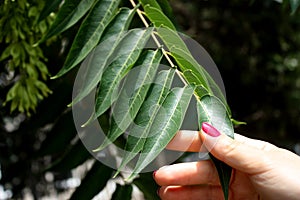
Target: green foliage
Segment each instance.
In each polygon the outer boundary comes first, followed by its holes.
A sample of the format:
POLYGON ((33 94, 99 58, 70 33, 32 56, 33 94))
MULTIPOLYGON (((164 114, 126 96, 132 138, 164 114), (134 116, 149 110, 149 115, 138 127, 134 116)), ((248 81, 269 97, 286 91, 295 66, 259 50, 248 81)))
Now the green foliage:
MULTIPOLYGON (((200 101, 197 101, 197 105, 198 117, 199 127, 201 127, 203 122, 204 122, 208 121, 212 123, 212 125, 222 132, 231 137, 234 138, 233 131, 233 127, 225 106, 222 103, 219 99, 212 96, 206 95, 201 98, 200 101)), ((231 176, 231 167, 219 161, 210 154, 210 156, 215 165, 218 172, 221 185, 223 189, 225 199, 228 199, 229 192, 229 188, 231 176)))
MULTIPOLYGON (((69 28, 73 25, 84 16, 85 13, 88 12, 94 1, 92 0, 68 0, 61 6, 60 11, 56 17, 50 28, 40 42, 44 41, 49 38, 62 32, 69 28)), ((49 14, 51 13, 52 9, 53 9, 61 2, 57 1, 47 1, 42 12, 40 13, 41 18, 48 13, 49 14)))
POLYGON ((156 52, 150 51, 144 53, 137 62, 138 69, 135 73, 131 73, 127 76, 121 91, 118 98, 112 111, 112 118, 111 122, 110 129, 107 135, 107 138, 98 149, 94 150, 97 151, 102 150, 109 144, 115 141, 119 136, 125 132, 128 127, 132 124, 146 97, 148 91, 153 80, 160 61, 162 57, 160 51, 156 50, 156 52), (136 82, 133 82, 134 79, 137 79, 136 82), (131 100, 128 102, 129 98, 131 100))
POLYGON ((117 98, 118 94, 116 93, 122 79, 128 72, 132 68, 134 64, 137 60, 142 50, 142 48, 146 43, 151 33, 150 29, 145 30, 141 30, 137 29, 138 30, 133 30, 129 31, 123 39, 119 43, 115 50, 116 59, 112 61, 112 62, 103 73, 103 77, 100 83, 98 90, 98 95, 96 99, 95 113, 95 117, 92 117, 93 121, 97 117, 104 113, 112 104, 117 98))
POLYGON ((291 8, 292 14, 294 14, 297 10, 300 4, 300 1, 298 0, 289 0, 291 8))
POLYGON ((137 173, 141 172, 150 162, 152 162, 167 145, 175 135, 180 128, 183 121, 189 103, 193 93, 193 87, 187 86, 183 88, 175 88, 171 90, 165 99, 154 120, 151 126, 150 131, 151 135, 147 137, 142 149, 141 154, 133 171, 131 175, 128 179, 129 180, 134 177, 137 173))
MULTIPOLYGON (((196 61, 180 36, 172 22, 163 12, 158 2, 154 1, 141 1, 145 14, 156 29, 148 28, 144 18, 140 15, 141 21, 145 22, 146 30, 136 29, 129 30, 124 36, 121 31, 126 30, 131 20, 131 12, 123 8, 115 16, 119 1, 95 1, 89 12, 83 21, 75 38, 63 67, 55 77, 56 78, 66 73, 87 57, 82 66, 87 68, 84 77, 88 79, 82 86, 73 103, 78 102, 99 84, 97 91, 95 111, 87 122, 82 126, 88 126, 90 122, 100 116, 114 105, 110 118, 111 124, 105 140, 95 151, 99 151, 105 148, 119 137, 130 127, 134 127, 134 121, 139 121, 139 117, 144 115, 143 105, 147 105, 146 97, 161 58, 158 51, 149 51, 145 54, 140 54, 151 36, 159 47, 163 44, 158 44, 155 32, 168 49, 162 49, 164 55, 169 61, 170 67, 175 67, 168 55, 172 56, 179 67, 176 72, 186 86, 180 88, 168 89, 166 97, 165 90, 160 89, 158 98, 149 96, 150 100, 154 98, 155 107, 154 112, 149 116, 151 120, 146 125, 144 130, 139 134, 132 129, 137 135, 133 137, 128 137, 125 149, 134 151, 124 157, 120 168, 124 167, 137 153, 141 153, 134 169, 128 180, 132 179, 157 157, 180 128, 193 93, 198 101, 203 107, 198 106, 200 115, 204 119, 213 124, 222 123, 222 130, 225 126, 224 133, 233 137, 232 121, 223 119, 231 119, 229 108, 223 95, 214 81, 201 65, 196 61), (100 46, 94 49, 100 40, 104 42, 106 38, 111 43, 104 48, 100 46), (214 99, 218 99, 212 103, 202 100, 206 95, 210 95, 214 99), (217 105, 220 109, 216 112, 201 113, 201 109, 213 110, 217 105), (129 72, 134 66, 141 69, 133 76, 129 72), (122 90, 117 92, 124 77, 126 77, 122 90), (223 116, 218 111, 223 109, 225 111, 223 116), (120 32, 115 35, 110 35, 117 30, 120 32), (138 139, 144 135, 149 137, 138 139), (133 87, 132 91, 126 90, 133 87), (101 59, 97 56, 101 53, 101 59), (152 135, 148 135, 149 131, 152 135)), ((81 16, 88 9, 91 2, 81 1, 80 6, 85 7, 84 11, 80 9, 61 10, 57 16, 81 16)), ((218 168, 223 186, 225 197, 227 199, 231 169, 227 167, 218 168), (226 176, 226 180, 221 178, 226 176)), ((74 2, 66 1, 62 8, 76 7, 74 2)), ((69 28, 69 23, 60 29, 65 30, 69 28)), ((64 19, 57 18, 58 24, 64 19)), ((70 25, 80 18, 75 18, 70 25)), ((54 24, 51 30, 56 28, 54 24)))
POLYGON ((124 32, 128 27, 135 13, 135 10, 131 10, 126 8, 120 9, 118 13, 114 18, 109 27, 105 30, 105 34, 103 38, 101 38, 100 45, 95 48, 92 52, 90 52, 88 56, 82 64, 82 66, 85 66, 86 68, 83 79, 85 80, 80 89, 79 94, 75 98, 72 103, 76 103, 83 99, 86 95, 90 93, 92 89, 96 87, 100 80, 102 76, 104 69, 107 67, 109 59, 115 48, 124 35, 124 32), (97 56, 101 54, 103 56, 97 56))
POLYGON ((34 1, 29 3, 25 0, 16 1, 6 0, 0 4, 0 11, 2 14, 0 20, 0 25, 1 29, 0 36, 0 45, 6 46, 0 56, 0 61, 5 66, 6 70, 14 74, 13 85, 8 92, 4 105, 10 102, 10 109, 12 113, 15 109, 21 112, 25 112, 30 116, 30 112, 34 111, 39 101, 51 93, 45 82, 49 74, 46 64, 47 59, 43 56, 43 50, 38 46, 32 46, 47 30, 52 20, 50 17, 42 21, 37 22, 39 12, 43 9, 43 1, 34 1))
MULTIPOLYGON (((102 1, 100 0, 94 2, 94 4, 86 17, 82 23, 77 33, 65 62, 64 66, 60 72, 56 76, 56 77, 60 76, 77 65, 81 61, 85 58, 92 49, 97 45, 104 30, 110 21, 112 17, 115 13, 120 0, 106 0, 102 1)), ((86 4, 85 1, 82 1, 82 3, 86 4)), ((74 15, 77 16, 77 11, 74 15)), ((73 0, 72 3, 73 5, 73 0)))
MULTIPOLYGON (((155 121, 165 117, 161 109, 168 103, 174 103, 174 99, 170 98, 171 84, 175 75, 184 78, 184 82, 192 87, 197 101, 199 129, 202 121, 209 121, 223 132, 232 133, 231 112, 223 96, 207 73, 191 55, 181 39, 182 35, 176 33, 175 28, 182 30, 197 39, 213 56, 222 72, 233 113, 248 122, 247 133, 255 137, 264 137, 283 146, 294 144, 299 136, 296 132, 299 128, 298 106, 300 98, 299 91, 299 15, 297 11, 290 15, 290 8, 297 9, 297 1, 287 1, 282 6, 273 0, 244 2, 234 1, 195 1, 140 0, 141 6, 132 8, 127 0, 121 3, 110 18, 97 44, 108 43, 112 45, 94 46, 81 65, 87 67, 83 78, 84 82, 72 104, 78 103, 103 81, 104 73, 113 60, 108 58, 116 54, 118 45, 126 35, 122 32, 132 28, 141 27, 141 21, 135 13, 140 8, 148 23, 155 27, 154 35, 159 38, 163 45, 141 53, 130 68, 121 79, 120 83, 138 74, 133 72, 147 73, 148 68, 138 70, 137 66, 147 61, 146 56, 156 51, 158 58, 161 52, 166 53, 174 63, 169 70, 155 70, 156 64, 150 65, 156 74, 144 100, 136 101, 142 105, 132 107, 139 109, 126 131, 131 133, 126 140, 124 148, 126 152, 117 173, 131 164, 144 148, 147 138, 153 135, 151 131, 162 126, 152 127, 155 121), (217 117, 226 117, 221 121, 213 118, 217 112, 217 117), (170 2, 174 8, 174 16, 170 10, 170 2), (175 21, 180 22, 175 26, 171 23, 175 21)), ((56 188, 61 179, 67 179, 70 175, 70 171, 83 164, 89 163, 91 158, 90 154, 78 139, 70 110, 64 106, 71 102, 72 79, 75 74, 70 72, 46 84, 53 90, 53 94, 40 103, 36 113, 22 122, 18 130, 9 133, 5 128, 9 122, 14 123, 21 119, 11 116, 2 109, 0 113, 2 116, 0 136, 1 185, 12 190, 14 199, 23 199, 24 188, 31 191, 36 200, 49 194, 49 186, 59 191, 63 188, 56 188), (53 181, 46 180, 47 172, 55 176, 53 181)), ((47 0, 38 2, 39 5, 45 4, 44 8, 39 7, 38 11, 43 10, 40 16, 17 15, 26 19, 24 24, 13 30, 9 27, 2 31, 1 53, 15 41, 5 43, 5 38, 12 38, 17 32, 20 39, 23 32, 18 31, 30 26, 44 22, 48 25, 55 12, 59 11, 57 19, 66 20, 55 34, 60 35, 58 43, 67 42, 66 46, 49 47, 40 42, 34 49, 40 49, 48 59, 48 69, 54 74, 60 69, 54 68, 62 66, 66 56, 62 49, 68 50, 76 33, 97 1, 77 1, 47 0), (67 8, 68 12, 62 12, 63 7, 67 8)), ((91 198, 101 191, 115 172, 97 161, 83 179, 80 186, 73 192, 72 199, 91 198)), ((111 198, 131 198, 132 183, 142 191, 146 199, 157 199, 156 186, 151 173, 142 173, 129 184, 118 185, 111 198)), ((29 56, 34 43, 40 39, 44 40, 50 29, 42 37, 39 31, 21 37, 34 37, 34 40, 26 45, 15 46, 11 55, 11 49, 4 52, 9 55, 0 64, 15 66, 14 56, 16 50, 28 57, 24 60, 29 61, 29 56)), ((9 87, 16 87, 20 90, 28 91, 20 81, 21 74, 18 67, 14 67, 15 74, 10 83, 2 88, 2 73, 0 77, 1 102, 9 87)), ((97 119, 107 134, 113 128, 111 112, 106 112, 97 119)), ((26 1, 6 1, 6 5, 13 5, 15 9, 1 16, 2 21, 17 17, 13 13, 21 10, 16 6, 26 1)), ((26 94, 21 93, 17 96, 7 95, 28 106, 26 94)), ((218 169, 230 172, 230 168, 212 157, 218 169)), ((224 173, 219 176, 224 189, 229 179, 230 173, 224 173)), ((26 70, 34 77, 38 74, 38 81, 44 82, 40 71, 35 72, 31 68, 26 70)), ((22 80, 27 84, 34 84, 35 79, 22 75, 22 80)), ((166 144, 172 136, 172 132, 165 132, 166 139, 162 142, 166 144)), ((31 0, 22 5, 28 10, 35 1, 31 0)), ((42 92, 38 83, 31 94, 42 92)), ((116 98, 114 105, 124 103, 121 98, 116 98)), ((148 139, 147 146, 158 144, 148 139)), ((163 58, 159 61, 165 64, 167 59, 163 58)), ((132 78, 133 83, 138 83, 137 78, 132 78)), ((107 110, 118 112, 111 107, 107 110)), ((40 60, 45 64, 46 57, 40 60)), ((183 112, 173 117, 179 117, 183 112)), ((2 10, 5 3, 1 3, 2 10)), ((147 165, 140 162, 140 166, 147 165)), ((58 27, 52 26, 52 30, 58 27)))

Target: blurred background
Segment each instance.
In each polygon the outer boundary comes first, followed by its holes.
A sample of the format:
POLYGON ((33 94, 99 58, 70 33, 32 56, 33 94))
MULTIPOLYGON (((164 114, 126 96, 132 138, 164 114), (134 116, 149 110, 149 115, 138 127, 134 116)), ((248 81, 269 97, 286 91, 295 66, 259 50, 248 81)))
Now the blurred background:
MULTIPOLYGON (((76 136, 76 131, 73 123, 72 114, 66 105, 71 102, 72 87, 76 70, 57 80, 49 80, 49 75, 55 75, 62 66, 70 45, 79 27, 77 25, 35 48, 30 48, 47 31, 56 13, 37 25, 36 22, 45 2, 38 0, 5 0, 0 2, 0 159, 0 199, 34 199, 69 198, 74 191, 72 198, 77 199, 83 198, 90 199, 95 196, 109 183, 112 170, 105 166, 95 163, 76 136), (33 84, 29 87, 35 91, 36 96, 27 95, 21 92, 8 92, 22 81, 33 84), (17 106, 21 99, 25 99, 23 108, 17 106), (24 48, 20 50, 17 43, 22 43, 24 48), (28 68, 34 63, 39 63, 36 67, 28 68)), ((216 63, 221 73, 225 86, 228 103, 231 108, 234 119, 248 123, 236 127, 235 132, 254 138, 265 140, 300 154, 300 14, 291 3, 296 1, 253 0, 249 1, 186 0, 188 1, 170 0, 171 11, 169 15, 180 31, 188 35, 197 41, 206 49, 216 63)), ((109 198, 118 199, 117 195, 124 195, 138 188, 135 199, 157 199, 155 194, 156 186, 149 174, 144 174, 131 185, 124 185, 121 180, 112 190, 120 192, 109 198)))

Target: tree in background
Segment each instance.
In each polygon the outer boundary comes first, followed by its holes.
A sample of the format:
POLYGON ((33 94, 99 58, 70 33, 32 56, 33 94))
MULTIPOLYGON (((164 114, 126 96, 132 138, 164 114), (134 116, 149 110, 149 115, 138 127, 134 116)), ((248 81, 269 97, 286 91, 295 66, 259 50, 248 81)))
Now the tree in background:
MULTIPOLYGON (((1 104, 6 101, 6 106, 1 108, 0 158, 2 175, 0 182, 6 189, 10 189, 15 197, 21 197, 25 189, 29 190, 37 199, 45 195, 53 188, 60 193, 64 188, 57 183, 70 177, 70 171, 91 158, 79 140, 75 140, 76 132, 73 122, 72 115, 66 105, 71 102, 71 92, 75 74, 71 73, 60 79, 46 82, 49 70, 52 75, 57 73, 66 58, 66 52, 70 47, 70 42, 74 37, 73 33, 78 31, 78 25, 63 33, 53 40, 35 47, 31 46, 39 40, 51 24, 51 16, 38 23, 38 15, 43 7, 44 1, 3 1, 0 6, 2 15, 0 22, 2 28, 1 35, 1 104), (51 172, 53 179, 46 176, 46 172, 51 172), (19 112, 27 113, 31 117, 27 117, 19 112), (49 95, 44 101, 40 100, 49 95)), ((219 67, 225 83, 228 101, 232 108, 234 117, 249 124, 236 129, 246 134, 266 139, 291 149, 299 140, 299 110, 298 106, 299 98, 298 90, 299 86, 299 28, 298 11, 290 16, 290 9, 286 1, 282 4, 272 1, 242 3, 235 1, 224 2, 214 1, 170 1, 173 8, 173 16, 179 28, 193 37, 209 51, 219 67)), ((112 170, 103 165, 96 163, 89 171, 75 193, 77 198, 81 195, 88 197, 94 196, 104 187, 111 176, 112 170), (107 177, 103 176, 105 170, 107 177)), ((150 174, 145 174, 134 182, 144 193, 148 199, 155 199, 155 187, 150 174)), ((129 186, 119 186, 116 194, 121 191, 131 191, 129 186)), ((128 5, 127 1, 123 1, 123 5, 128 5)))

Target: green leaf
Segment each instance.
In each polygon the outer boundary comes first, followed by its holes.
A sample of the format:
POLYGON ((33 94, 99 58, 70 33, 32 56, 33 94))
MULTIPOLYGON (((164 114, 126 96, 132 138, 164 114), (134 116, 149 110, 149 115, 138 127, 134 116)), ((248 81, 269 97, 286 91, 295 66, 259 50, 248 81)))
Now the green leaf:
POLYGON ((46 17, 50 15, 50 13, 55 11, 58 7, 62 1, 63 0, 46 0, 44 7, 39 16, 38 21, 39 22, 40 22, 46 18, 46 17))
MULTIPOLYGON (((182 39, 178 34, 176 31, 174 31, 167 27, 161 27, 157 29, 157 32, 160 37, 170 51, 170 55, 175 59, 181 71, 184 72, 189 69, 197 78, 192 80, 191 84, 199 85, 203 85, 210 93, 210 88, 208 82, 205 75, 203 71, 204 71, 203 67, 199 65, 199 64, 194 58, 191 54, 189 50, 182 39), (198 81, 196 84, 194 81, 198 81)), ((189 80, 185 80, 190 83, 189 80)))
POLYGON ((151 51, 153 50, 148 50, 140 57, 136 64, 136 66, 127 76, 124 84, 120 94, 113 109, 111 120, 111 126, 107 136, 101 146, 94 151, 102 150, 117 139, 129 126, 133 121, 146 97, 148 91, 153 80, 159 65, 162 55, 161 50, 151 51))
POLYGON ((100 41, 100 43, 87 57, 81 65, 81 69, 83 69, 82 77, 82 85, 79 90, 78 94, 73 101, 72 104, 74 104, 80 101, 92 91, 100 81, 104 70, 108 63, 110 57, 113 53, 117 45, 120 41, 124 35, 131 21, 136 10, 135 9, 131 10, 126 8, 122 8, 117 14, 104 32, 103 36, 100 41))
POLYGON ((190 86, 186 86, 183 88, 176 88, 172 89, 166 98, 162 105, 153 123, 150 131, 151 135, 147 137, 143 149, 135 167, 132 173, 127 179, 130 180, 143 169, 158 156, 160 152, 164 149, 174 136, 178 130, 179 130, 184 119, 185 114, 191 98, 193 94, 193 88, 190 86))
POLYGON ((204 122, 208 122, 210 123, 220 131, 225 134, 233 138, 234 133, 232 124, 229 113, 227 111, 225 106, 222 101, 218 98, 214 96, 211 96, 207 95, 198 100, 197 103, 198 115, 200 128, 201 130, 201 124, 204 122))
POLYGON ((150 129, 153 123, 158 112, 160 107, 164 101, 169 91, 175 72, 174 68, 168 70, 164 70, 158 73, 156 79, 150 89, 147 99, 143 103, 133 124, 128 130, 129 134, 125 147, 126 152, 118 169, 118 170, 114 176, 115 177, 123 168, 128 163, 142 150, 147 136, 149 135, 150 129))
POLYGON ((144 8, 147 16, 150 20, 157 28, 157 32, 160 37, 170 52, 170 54, 176 61, 181 71, 186 73, 183 75, 187 82, 194 85, 201 87, 206 90, 195 90, 198 97, 205 96, 207 91, 209 94, 213 94, 213 91, 211 89, 211 85, 217 93, 215 94, 222 99, 225 104, 226 102, 224 96, 217 85, 210 76, 200 64, 193 57, 185 43, 176 31, 175 27, 169 19, 161 11, 156 8, 146 5, 144 8), (202 91, 206 92, 204 93, 197 93, 202 91), (185 76, 187 74, 188 72, 188 76, 185 76))
POLYGON ((114 200, 131 200, 133 187, 132 186, 131 184, 122 185, 118 184, 117 185, 116 190, 114 192, 111 199, 114 200))
MULTIPOLYGON (((91 7, 94 2, 94 0, 66 0, 60 9, 54 21, 46 35, 38 42, 40 43, 53 36, 63 32, 72 26, 84 16, 91 7)), ((48 10, 45 7, 45 13, 49 12, 60 2, 58 0, 54 1, 53 1, 48 10)), ((48 5, 47 3, 46 6, 48 5)))
POLYGON ((159 27, 163 26, 175 31, 176 29, 172 22, 171 21, 162 11, 155 7, 152 7, 152 6, 148 4, 144 6, 144 10, 146 14, 146 15, 149 19, 154 25, 155 27, 159 27))
POLYGON ((110 178, 113 170, 107 166, 97 161, 96 161, 91 168, 82 181, 79 187, 75 190, 70 199, 72 200, 79 199, 91 199, 96 195, 102 190, 103 190, 110 178))
POLYGON ((118 95, 117 93, 117 89, 122 79, 128 72, 137 60, 144 46, 148 40, 153 29, 140 30, 142 29, 134 29, 129 31, 119 44, 114 53, 115 58, 112 62, 103 73, 103 77, 100 83, 98 90, 98 94, 96 100, 95 112, 84 126, 88 124, 91 121, 95 119, 106 111, 112 104, 116 99, 118 95))
POLYGON ((171 55, 176 61, 180 69, 183 73, 185 80, 189 83, 204 89, 199 91, 199 88, 195 90, 196 94, 199 98, 207 94, 216 96, 222 100, 223 104, 225 104, 227 110, 230 114, 230 109, 222 92, 219 87, 215 82, 208 72, 196 61, 192 55, 182 39, 178 34, 178 33, 166 27, 161 27, 157 29, 158 34, 163 41, 169 49, 171 55))
MULTIPOLYGON (((199 124, 199 128, 200 130, 203 122, 208 122, 215 127, 220 131, 225 134, 232 138, 234 137, 234 133, 232 123, 229 116, 224 104, 216 97, 207 95, 203 97, 197 101, 198 118, 199 124)), ((220 181, 223 191, 225 200, 229 199, 228 198, 229 187, 232 169, 231 167, 221 161, 218 160, 210 154, 210 156, 215 165, 218 172, 220 181)))
POLYGON ((294 14, 297 10, 300 4, 300 0, 288 0, 290 1, 291 11, 292 9, 292 14, 294 14))
POLYGON ((174 17, 171 5, 169 2, 169 0, 157 0, 158 3, 162 9, 162 12, 171 20, 175 21, 174 18, 176 17, 174 17))
POLYGON ((113 19, 109 24, 109 26, 105 29, 102 37, 101 38, 100 42, 102 42, 109 38, 113 35, 121 35, 125 34, 123 32, 127 30, 138 7, 131 9, 123 7, 124 8, 121 8, 113 19))
POLYGON ((87 56, 98 43, 103 32, 105 28, 109 23, 116 11, 119 4, 120 0, 101 0, 96 2, 85 19, 82 23, 77 34, 76 35, 63 67, 53 79, 61 76, 73 68, 87 56))
POLYGON ((139 1, 144 8, 146 5, 150 5, 150 6, 158 9, 161 10, 161 8, 157 1, 155 0, 139 0, 139 1))

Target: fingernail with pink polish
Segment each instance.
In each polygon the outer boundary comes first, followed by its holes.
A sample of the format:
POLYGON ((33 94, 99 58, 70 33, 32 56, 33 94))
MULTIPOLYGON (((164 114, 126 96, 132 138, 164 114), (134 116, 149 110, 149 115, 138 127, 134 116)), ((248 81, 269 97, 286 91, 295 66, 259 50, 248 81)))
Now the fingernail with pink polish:
POLYGON ((221 133, 214 127, 208 123, 207 122, 203 122, 205 123, 202 123, 202 131, 208 135, 212 137, 217 137, 221 135, 221 133))

